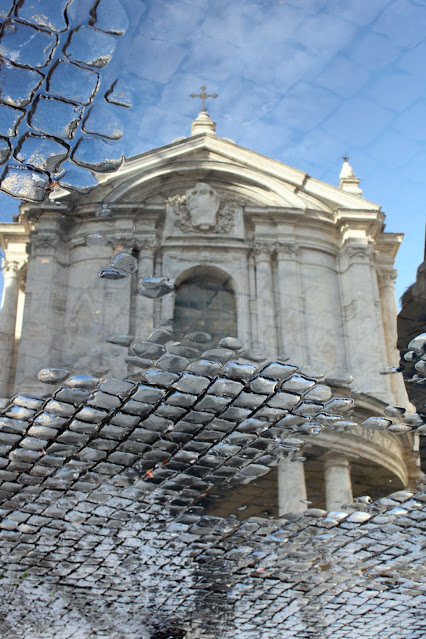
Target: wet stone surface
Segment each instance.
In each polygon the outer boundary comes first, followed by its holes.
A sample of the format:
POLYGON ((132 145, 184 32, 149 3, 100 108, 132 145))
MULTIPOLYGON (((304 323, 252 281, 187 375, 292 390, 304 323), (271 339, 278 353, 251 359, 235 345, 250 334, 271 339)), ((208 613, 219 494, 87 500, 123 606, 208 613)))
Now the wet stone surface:
MULTIPOLYGON (((78 150, 72 141, 75 162, 81 167, 68 167, 58 183, 51 175, 49 187, 44 190, 44 200, 59 183, 62 188, 84 194, 89 193, 98 183, 89 171, 112 171, 120 166, 122 159, 120 152, 110 148, 106 140, 119 140, 123 135, 119 112, 122 106, 131 106, 119 77, 106 92, 110 105, 103 95, 97 96, 100 80, 100 70, 110 61, 119 37, 125 33, 128 23, 126 11, 119 0, 106 0, 88 5, 79 16, 70 0, 21 0, 15 3, 4 1, 0 6, 0 19, 7 18, 0 36, 0 52, 3 61, 0 70, 0 135, 6 138, 0 158, 0 163, 5 162, 10 153, 27 168, 39 167, 53 174, 59 170, 60 161, 55 163, 39 138, 33 137, 31 151, 20 151, 24 141, 13 141, 17 135, 19 124, 26 118, 28 126, 34 130, 56 138, 58 143, 62 140, 71 141, 82 120, 84 110, 73 105, 88 106, 97 97, 96 108, 86 117, 84 131, 98 136, 93 143, 77 140, 78 150), (62 53, 59 51, 59 33, 70 30, 69 34, 61 38, 62 53), (13 111, 9 108, 17 106, 20 110, 13 111), (68 59, 58 59, 61 53, 68 59), (37 96, 38 90, 44 94, 37 96)), ((40 202, 41 191, 27 197, 28 189, 19 189, 19 198, 40 202)), ((10 175, 3 191, 9 192, 10 175)))
POLYGON ((126 278, 130 275, 129 274, 117 269, 111 268, 105 268, 107 269, 102 269, 99 274, 99 277, 104 279, 115 280, 121 280, 126 278))
POLYGON ((0 134, 6 137, 15 137, 17 134, 17 130, 20 123, 25 115, 25 111, 3 105, 0 108, 0 134))
MULTIPOLYGON (((145 372, 143 382, 80 375, 69 378, 46 399, 21 395, 5 408, 0 423, 3 444, 0 482, 2 544, 1 549, 3 606, 2 637, 23 639, 36 633, 43 623, 43 637, 139 639, 141 626, 150 638, 172 627, 210 639, 220 636, 255 639, 269 631, 287 639, 317 639, 325 632, 330 639, 374 638, 379 630, 392 628, 397 639, 423 639, 426 621, 418 612, 426 602, 426 577, 421 543, 426 517, 426 483, 420 485, 418 494, 401 490, 373 503, 367 496, 357 499, 349 512, 308 508, 304 514, 289 514, 277 519, 261 517, 242 518, 213 516, 202 506, 204 495, 217 496, 225 484, 238 488, 263 476, 283 458, 304 459, 298 452, 310 435, 284 434, 277 443, 275 423, 248 415, 242 422, 223 418, 229 408, 248 404, 252 410, 284 392, 268 373, 277 373, 277 361, 261 366, 249 380, 231 379, 215 373, 202 376, 188 370, 174 374, 153 366, 145 372), (65 394, 73 391, 87 393, 78 400, 65 394)), ((56 374, 52 369, 44 374, 53 379, 56 374)))
POLYGON ((80 26, 72 33, 70 41, 67 45, 64 50, 65 55, 78 62, 80 62, 96 68, 101 68, 108 64, 114 51, 117 41, 117 37, 105 33, 89 26, 80 26))
POLYGON ((3 164, 10 156, 11 150, 11 146, 9 142, 6 138, 0 138, 0 164, 3 164))
POLYGON ((57 44, 58 40, 57 36, 29 25, 12 20, 5 25, 0 38, 0 55, 7 57, 9 60, 21 66, 26 66, 32 68, 36 68, 45 67, 50 61, 57 44))
POLYGON ((50 73, 47 80, 47 90, 50 95, 87 106, 93 99, 96 93, 99 81, 99 74, 89 69, 82 68, 81 66, 65 60, 60 60, 55 64, 50 73))
POLYGON ((154 299, 161 297, 170 293, 174 290, 174 286, 167 278, 163 277, 145 277, 140 279, 141 286, 138 290, 139 294, 146 297, 154 299))
POLYGON ((137 262, 136 258, 129 254, 124 252, 123 252, 116 255, 111 261, 110 266, 126 273, 134 273, 137 269, 137 262))
POLYGON ((0 3, 0 18, 5 18, 9 17, 13 9, 13 2, 10 0, 1 0, 0 3))
POLYGON ((80 138, 72 154, 72 158, 75 163, 83 167, 100 172, 108 172, 115 171, 122 163, 123 157, 118 149, 110 143, 102 139, 85 136, 80 138))
POLYGON ((119 35, 124 35, 129 25, 128 17, 122 2, 119 0, 101 0, 92 11, 95 26, 100 29, 108 33, 119 35))
POLYGON ((80 121, 84 111, 82 107, 76 106, 58 99, 44 96, 39 96, 34 103, 28 118, 28 121, 31 127, 43 133, 67 140, 71 140, 80 121))
POLYGON ((106 92, 105 97, 106 101, 112 104, 123 107, 128 108, 132 107, 132 99, 130 91, 127 83, 123 79, 119 78, 113 84, 110 89, 106 92))
POLYGON ((36 70, 20 68, 9 63, 0 65, 0 102, 7 105, 18 107, 26 106, 30 103, 38 88, 44 80, 44 76, 36 70))
POLYGON ((97 104, 92 107, 82 126, 83 131, 90 134, 94 134, 102 136, 112 140, 120 140, 123 135, 123 130, 121 122, 121 116, 118 108, 116 109, 111 105, 97 104))
POLYGON ((17 10, 17 14, 19 18, 25 21, 38 26, 45 27, 53 31, 60 32, 66 30, 67 26, 66 11, 72 0, 57 0, 53 3, 48 0, 26 0, 19 4, 17 10))
POLYGON ((85 239, 85 243, 89 246, 104 245, 107 243, 107 239, 104 235, 97 233, 89 233, 91 234, 86 234, 85 239))
POLYGON ((17 198, 38 202, 42 202, 45 198, 46 193, 46 189, 49 183, 49 178, 48 174, 40 172, 32 171, 30 169, 11 166, 7 166, 1 180, 1 190, 10 195, 17 198))
POLYGON ((62 187, 71 191, 75 191, 82 194, 87 194, 94 190, 97 187, 98 183, 95 177, 90 172, 69 163, 61 167, 65 171, 58 179, 59 185, 62 187))
POLYGON ((68 147, 50 138, 45 137, 32 134, 28 134, 20 140, 14 155, 17 160, 30 166, 52 173, 56 173, 59 169, 64 160, 68 157, 69 149, 68 147))

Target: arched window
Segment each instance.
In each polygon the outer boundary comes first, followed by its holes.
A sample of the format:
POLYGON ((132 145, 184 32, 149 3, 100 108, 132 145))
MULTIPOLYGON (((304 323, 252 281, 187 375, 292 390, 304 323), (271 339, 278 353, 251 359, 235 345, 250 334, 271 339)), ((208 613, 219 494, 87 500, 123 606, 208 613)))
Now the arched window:
POLYGON ((177 334, 181 336, 189 332, 198 331, 204 331, 212 335, 212 344, 225 336, 237 336, 237 322, 235 294, 231 284, 231 277, 220 270, 200 268, 194 271, 178 285, 175 298, 174 321, 174 327, 177 334))

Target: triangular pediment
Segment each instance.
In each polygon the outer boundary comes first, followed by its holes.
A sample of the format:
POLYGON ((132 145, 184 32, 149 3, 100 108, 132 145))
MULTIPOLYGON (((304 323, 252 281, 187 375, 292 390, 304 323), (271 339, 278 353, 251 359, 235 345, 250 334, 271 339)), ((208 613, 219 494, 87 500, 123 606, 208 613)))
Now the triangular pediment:
POLYGON ((210 134, 200 134, 175 141, 168 145, 141 154, 125 160, 121 168, 113 174, 106 175, 100 179, 100 185, 93 195, 93 200, 135 202, 146 201, 162 193, 166 197, 190 187, 198 181, 207 181, 219 189, 236 191, 249 202, 262 206, 270 206, 304 210, 315 210, 332 213, 338 210, 379 211, 380 206, 358 196, 311 177, 304 172, 240 146, 229 140, 210 134))

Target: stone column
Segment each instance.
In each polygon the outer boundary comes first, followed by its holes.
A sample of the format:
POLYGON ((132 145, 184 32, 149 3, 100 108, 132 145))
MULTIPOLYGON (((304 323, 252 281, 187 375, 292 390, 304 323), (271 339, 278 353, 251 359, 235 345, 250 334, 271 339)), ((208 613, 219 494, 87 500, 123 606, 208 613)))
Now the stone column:
POLYGON ((269 242, 256 240, 252 245, 252 249, 255 259, 256 279, 257 317, 257 346, 262 349, 266 349, 269 355, 273 356, 277 354, 276 325, 276 319, 273 288, 273 280, 271 259, 274 249, 274 245, 269 242))
POLYGON ((20 277, 20 270, 21 266, 17 261, 2 259, 2 268, 4 280, 4 285, 0 313, 0 397, 8 397, 12 393, 11 384, 12 386, 13 358, 15 343, 15 336, 20 277))
MULTIPOLYGON (((147 337, 152 331, 154 327, 154 300, 140 295, 136 290, 135 307, 135 313, 131 320, 132 331, 138 336, 143 339, 147 337)), ((138 282, 137 287, 139 290, 139 279, 143 277, 149 277, 154 275, 155 264, 154 261, 154 253, 156 246, 156 241, 154 237, 151 240, 137 241, 137 246, 139 250, 138 269, 137 274, 138 282)))
POLYGON ((351 481, 349 461, 345 458, 340 456, 330 456, 325 461, 324 467, 326 502, 326 508, 328 511, 335 510, 340 510, 344 504, 351 503, 353 499, 351 481))
POLYGON ((300 311, 300 299, 301 293, 299 283, 297 256, 297 248, 294 243, 286 242, 277 242, 275 246, 277 257, 278 291, 279 308, 278 312, 279 318, 279 330, 280 334, 279 345, 280 352, 284 353, 290 357, 291 361, 303 361, 304 345, 304 326, 302 314, 300 311))
POLYGON ((307 499, 307 493, 305 479, 303 462, 293 462, 285 458, 278 466, 278 504, 279 516, 289 513, 300 513, 305 511, 307 507, 306 501, 307 499))
MULTIPOLYGON (((387 362, 389 366, 398 366, 400 357, 397 347, 397 309, 395 296, 394 283, 397 275, 397 271, 391 267, 386 266, 382 266, 377 269, 379 291, 381 304, 381 312, 387 352, 387 362)), ((390 381, 395 401, 399 405, 408 406, 408 399, 403 379, 402 374, 390 375, 390 381)))
POLYGON ((62 268, 57 256, 65 257, 65 250, 59 251, 60 242, 57 228, 47 215, 46 220, 46 230, 42 229, 36 231, 32 234, 29 246, 30 253, 26 285, 22 332, 16 369, 16 386, 22 392, 31 393, 46 392, 45 386, 37 381, 37 374, 39 370, 48 366, 60 366, 60 355, 57 343, 65 334, 63 325, 61 321, 65 297, 62 276, 62 268))

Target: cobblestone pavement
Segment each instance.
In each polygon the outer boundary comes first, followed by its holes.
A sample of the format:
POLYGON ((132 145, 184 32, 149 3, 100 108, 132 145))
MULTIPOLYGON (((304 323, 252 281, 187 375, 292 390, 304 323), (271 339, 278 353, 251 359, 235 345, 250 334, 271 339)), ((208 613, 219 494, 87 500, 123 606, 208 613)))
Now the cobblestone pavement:
POLYGON ((41 203, 56 186, 81 193, 88 193, 97 186, 97 181, 90 171, 103 172, 115 171, 122 162, 122 151, 113 144, 122 138, 121 110, 131 106, 130 97, 119 77, 108 87, 102 77, 103 68, 110 62, 120 37, 127 29, 128 19, 119 0, 101 0, 85 6, 74 21, 69 19, 69 6, 72 0, 28 0, 24 1, 2 0, 0 7, 0 165, 4 165, 0 177, 0 190, 13 197, 41 203))
MULTIPOLYGON (((69 378, 46 399, 18 395, 5 405, 0 419, 1 453, 1 634, 6 639, 164 637, 218 637, 342 638, 422 639, 426 636, 424 547, 425 543, 426 493, 396 492, 354 512, 327 512, 310 507, 303 515, 288 514, 279 519, 215 517, 196 504, 207 494, 212 498, 226 485, 238 487, 264 475, 284 457, 297 457, 305 442, 321 429, 346 430, 359 426, 349 420, 353 399, 333 396, 331 385, 281 361, 258 364, 243 360, 231 360, 232 349, 221 348, 210 351, 210 358, 194 361, 166 352, 139 382, 79 375, 69 378)), ((404 424, 381 416, 361 422, 360 427, 390 429, 404 424)), ((406 424, 402 431, 419 426, 406 424)))

